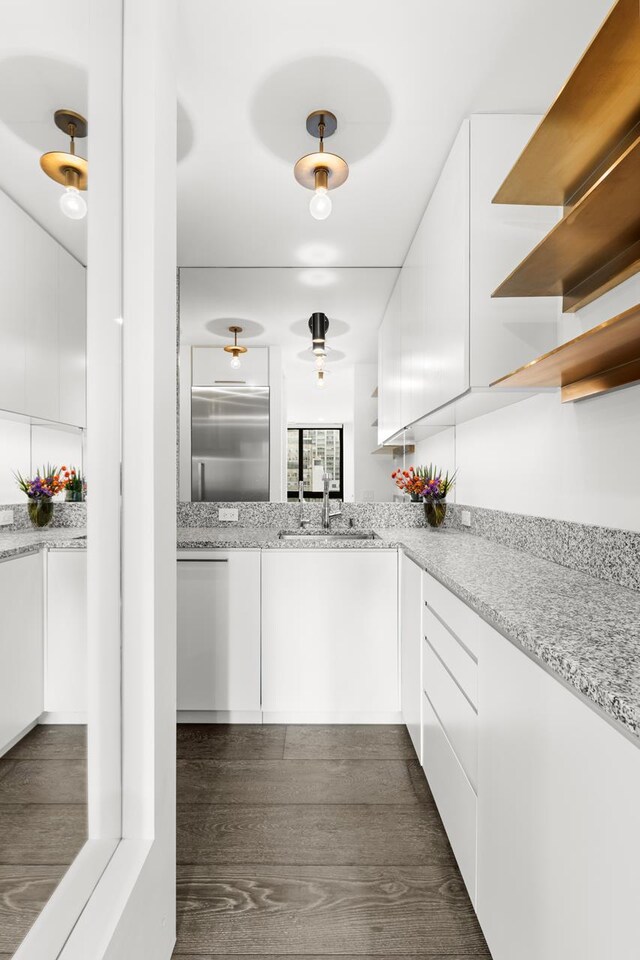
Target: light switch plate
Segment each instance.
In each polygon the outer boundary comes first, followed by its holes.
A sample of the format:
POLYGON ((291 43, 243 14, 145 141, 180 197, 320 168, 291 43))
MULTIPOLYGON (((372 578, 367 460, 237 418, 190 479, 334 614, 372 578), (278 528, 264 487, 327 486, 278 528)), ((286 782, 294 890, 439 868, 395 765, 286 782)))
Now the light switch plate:
POLYGON ((471 515, 470 511, 466 510, 461 510, 461 525, 465 527, 471 527, 471 515))
POLYGON ((0 513, 0 526, 11 525, 14 521, 14 514, 13 510, 2 510, 0 513))
POLYGON ((221 521, 238 521, 238 508, 219 508, 218 513, 218 519, 221 521))

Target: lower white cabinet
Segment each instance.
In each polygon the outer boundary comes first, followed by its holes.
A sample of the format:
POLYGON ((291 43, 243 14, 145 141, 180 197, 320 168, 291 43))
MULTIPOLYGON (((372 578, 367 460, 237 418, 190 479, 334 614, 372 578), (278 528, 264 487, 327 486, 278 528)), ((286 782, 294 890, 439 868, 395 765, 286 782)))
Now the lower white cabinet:
MULTIPOLYGON (((199 551, 181 551, 178 559, 177 652, 177 668, 178 678, 177 703, 179 711, 208 711, 225 714, 220 719, 235 719, 226 715, 234 713, 248 714, 260 711, 260 672, 261 650, 260 599, 261 588, 260 575, 261 560, 260 551, 199 551)), ((251 719, 247 716, 236 719, 251 719)))
POLYGON ((50 722, 86 722, 87 698, 87 550, 49 550, 45 554, 47 588, 46 593, 46 631, 44 708, 50 722))
POLYGON ((262 561, 263 699, 264 720, 275 722, 398 722, 400 715, 398 660, 398 636, 397 551, 377 550, 296 550, 264 550, 262 561))
POLYGON ((422 643, 422 612, 423 604, 422 595, 423 573, 420 567, 404 554, 400 552, 400 627, 401 649, 401 697, 402 717, 410 736, 418 758, 422 761, 422 667, 421 663, 422 643))
POLYGON ((43 555, 38 553, 0 561, 0 755, 11 745, 12 741, 39 717, 43 710, 43 555))
POLYGON ((494 960, 598 960, 638 957, 640 938, 637 873, 640 860, 640 750, 575 695, 495 631, 483 623, 480 656, 480 700, 478 862, 478 914, 494 960))

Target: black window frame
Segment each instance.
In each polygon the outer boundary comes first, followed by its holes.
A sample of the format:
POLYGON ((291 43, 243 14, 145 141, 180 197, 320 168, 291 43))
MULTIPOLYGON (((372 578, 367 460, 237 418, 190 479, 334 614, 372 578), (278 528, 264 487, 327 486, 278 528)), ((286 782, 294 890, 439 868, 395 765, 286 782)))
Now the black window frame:
MULTIPOLYGON (((303 436, 304 432, 316 432, 333 430, 339 432, 340 446, 340 463, 339 490, 329 492, 329 499, 344 500, 344 425, 334 426, 316 425, 318 426, 287 427, 287 440, 290 431, 297 431, 298 435, 298 483, 304 479, 303 436)), ((316 491, 304 491, 304 499, 321 499, 324 494, 316 491)), ((287 499, 291 500, 298 499, 299 495, 298 489, 291 491, 287 489, 287 499)))

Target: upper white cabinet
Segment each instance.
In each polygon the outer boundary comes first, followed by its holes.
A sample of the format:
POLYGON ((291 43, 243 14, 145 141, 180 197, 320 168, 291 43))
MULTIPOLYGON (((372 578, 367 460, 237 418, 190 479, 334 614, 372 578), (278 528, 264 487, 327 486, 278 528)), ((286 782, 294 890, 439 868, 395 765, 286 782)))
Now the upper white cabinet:
MULTIPOLYGON (((477 115, 463 122, 412 243, 384 317, 379 336, 379 442, 387 441, 402 429, 474 390, 483 390, 506 371, 527 362, 557 343, 557 306, 553 298, 492 299, 492 292, 513 267, 548 231, 560 214, 555 208, 492 205, 493 196, 537 125, 538 118, 531 116, 477 115)), ((461 412, 452 410, 438 417, 443 426, 455 423, 461 412)), ((491 403, 512 402, 514 396, 504 392, 491 403)))
POLYGON ((262 629, 263 711, 266 722, 398 722, 400 715, 398 663, 398 637, 397 550, 264 550, 262 561, 262 629))
POLYGON ((192 386, 212 386, 219 383, 224 384, 234 383, 261 386, 269 386, 269 347, 251 347, 240 357, 241 365, 237 370, 230 367, 231 356, 221 347, 192 347, 192 386))
POLYGON ((183 551, 178 559, 177 704, 179 711, 204 711, 227 715, 236 713, 239 720, 255 721, 260 716, 260 564, 260 551, 183 551))
POLYGON ((3 227, 0 239, 0 291, 3 307, 0 317, 0 409, 77 426, 85 426, 85 366, 86 334, 85 269, 0 190, 0 217, 3 227))

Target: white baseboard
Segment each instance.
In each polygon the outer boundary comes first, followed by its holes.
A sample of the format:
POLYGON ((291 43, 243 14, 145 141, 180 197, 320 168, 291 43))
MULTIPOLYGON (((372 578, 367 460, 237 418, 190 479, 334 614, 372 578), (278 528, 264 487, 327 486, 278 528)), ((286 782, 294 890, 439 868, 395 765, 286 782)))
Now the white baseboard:
POLYGON ((191 711, 177 710, 177 723, 199 723, 222 724, 262 724, 262 711, 191 711))
POLYGON ((264 711, 263 716, 263 723, 284 724, 395 724, 403 723, 401 711, 380 712, 372 711, 359 712, 355 711, 340 711, 336 712, 322 711, 264 711))
POLYGON ((39 718, 38 723, 45 725, 55 724, 68 725, 77 724, 86 725, 88 721, 88 717, 87 712, 81 711, 45 711, 39 718))

